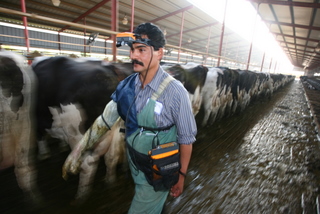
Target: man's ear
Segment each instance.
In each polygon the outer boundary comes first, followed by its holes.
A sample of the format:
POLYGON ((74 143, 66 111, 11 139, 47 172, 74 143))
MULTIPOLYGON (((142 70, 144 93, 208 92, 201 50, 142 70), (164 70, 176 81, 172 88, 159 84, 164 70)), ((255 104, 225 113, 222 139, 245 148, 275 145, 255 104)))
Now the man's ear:
POLYGON ((158 53, 158 60, 161 60, 164 54, 164 49, 163 48, 159 48, 158 53))

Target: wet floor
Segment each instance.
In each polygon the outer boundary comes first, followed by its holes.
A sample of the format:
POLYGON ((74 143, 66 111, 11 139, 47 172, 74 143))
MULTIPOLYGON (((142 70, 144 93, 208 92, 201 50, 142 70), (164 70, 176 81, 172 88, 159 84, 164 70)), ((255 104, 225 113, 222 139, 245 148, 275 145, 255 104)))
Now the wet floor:
MULTIPOLYGON (((183 195, 175 199, 169 197, 166 203, 166 213, 309 213, 317 213, 317 198, 320 193, 320 160, 319 145, 310 111, 306 102, 302 85, 299 81, 295 81, 284 88, 277 91, 270 100, 266 99, 256 101, 241 114, 222 120, 209 127, 199 128, 199 132, 197 137, 183 195)), ((118 179, 114 185, 107 185, 103 182, 105 170, 101 160, 95 180, 93 192, 87 203, 79 207, 70 206, 70 202, 75 194, 77 186, 77 176, 71 177, 68 181, 64 181, 61 176, 61 167, 68 153, 59 153, 53 143, 53 157, 45 162, 38 162, 38 183, 44 198, 43 208, 38 210, 31 210, 32 213, 60 214, 75 213, 126 213, 133 197, 134 187, 129 174, 123 172, 119 166, 118 172, 118 179)), ((21 192, 16 184, 12 168, 0 173, 0 213, 25 213, 30 209, 24 202, 21 192)))

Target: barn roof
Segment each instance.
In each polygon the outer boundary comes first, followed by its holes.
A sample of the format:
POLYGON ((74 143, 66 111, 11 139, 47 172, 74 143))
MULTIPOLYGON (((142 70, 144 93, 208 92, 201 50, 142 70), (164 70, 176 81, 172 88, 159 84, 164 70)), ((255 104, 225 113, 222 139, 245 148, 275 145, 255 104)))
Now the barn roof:
MULTIPOLYGON (((207 47, 209 47, 208 53, 212 56, 218 56, 220 40, 222 28, 222 24, 185 0, 161 0, 157 1, 147 0, 118 0, 118 27, 117 32, 121 32, 130 31, 131 9, 132 2, 134 2, 134 26, 144 22, 153 22, 167 32, 166 36, 168 45, 166 49, 176 49, 180 44, 180 30, 183 21, 183 33, 181 45, 184 51, 200 55, 205 56, 207 47), (125 16, 130 22, 126 25, 122 22, 125 16)), ((320 62, 320 13, 319 9, 320 5, 319 0, 302 0, 298 1, 286 0, 248 0, 255 7, 265 23, 294 66, 317 72, 319 72, 320 62)), ((26 3, 26 12, 55 19, 67 21, 108 30, 112 30, 112 0, 61 0, 59 6, 54 6, 51 0, 28 0, 26 3)), ((246 63, 249 53, 250 43, 231 30, 226 28, 224 31, 223 45, 221 51, 221 57, 236 62, 246 63)), ((28 22, 34 26, 45 28, 49 27, 54 30, 64 32, 81 33, 82 29, 62 23, 52 22, 35 18, 28 17, 28 22)), ((21 12, 20 0, 0 0, 0 7, 21 12)), ((0 21, 17 20, 21 20, 21 16, 1 11, 0 17, 0 21)), ((250 63, 260 65, 263 57, 263 51, 257 51, 252 53, 250 63)), ((109 37, 112 35, 105 32, 99 32, 99 37, 109 37)))

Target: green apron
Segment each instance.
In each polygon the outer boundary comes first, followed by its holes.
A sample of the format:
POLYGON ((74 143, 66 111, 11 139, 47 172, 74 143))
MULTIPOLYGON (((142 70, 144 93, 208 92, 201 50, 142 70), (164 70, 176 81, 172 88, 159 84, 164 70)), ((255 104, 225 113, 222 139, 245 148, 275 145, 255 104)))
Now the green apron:
MULTIPOLYGON (((128 144, 137 151, 141 153, 146 154, 152 149, 152 142, 162 144, 170 142, 176 142, 177 138, 177 131, 175 126, 172 126, 169 130, 161 131, 153 131, 145 130, 144 127, 153 128, 158 128, 154 119, 156 102, 157 98, 160 96, 167 85, 172 79, 168 81, 163 81, 159 87, 158 91, 151 97, 146 105, 142 110, 137 116, 138 123, 141 128, 136 131, 126 139, 128 144)), ((131 157, 128 153, 128 157, 131 173, 135 183, 135 193, 130 209, 128 213, 148 213, 152 214, 161 213, 165 202, 169 192, 169 190, 163 191, 154 191, 154 188, 147 181, 145 175, 142 171, 138 170, 134 164, 134 157, 131 157)))

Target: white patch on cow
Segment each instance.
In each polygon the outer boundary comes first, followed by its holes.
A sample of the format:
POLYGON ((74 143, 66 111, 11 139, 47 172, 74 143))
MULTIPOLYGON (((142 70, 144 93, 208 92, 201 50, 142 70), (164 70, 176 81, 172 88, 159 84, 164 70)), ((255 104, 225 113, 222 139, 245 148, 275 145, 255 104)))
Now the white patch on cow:
POLYGON ((49 107, 50 112, 53 116, 53 123, 51 129, 47 129, 46 131, 53 137, 59 139, 64 142, 68 143, 71 148, 72 148, 79 142, 82 137, 81 131, 80 128, 81 121, 83 120, 81 115, 84 115, 83 111, 79 104, 70 104, 68 105, 60 105, 62 109, 55 107, 49 107))
POLYGON ((23 56, 19 54, 14 53, 16 52, 1 50, 0 52, 0 56, 3 56, 8 57, 15 61, 16 65, 21 69, 27 69, 27 59, 23 56))
POLYGON ((194 93, 194 94, 189 93, 189 97, 191 104, 194 117, 195 116, 197 115, 201 107, 202 102, 201 87, 198 85, 194 93))
POLYGON ((220 103, 218 99, 219 90, 217 87, 218 73, 220 69, 216 68, 209 68, 204 86, 202 90, 202 95, 204 111, 204 116, 202 124, 202 126, 205 126, 211 116, 212 116, 214 120, 217 113, 217 111, 218 111, 216 107, 220 105, 220 103))
POLYGON ((188 62, 185 64, 181 64, 181 67, 185 69, 188 69, 193 68, 199 65, 200 65, 200 64, 192 62, 188 62))
POLYGON ((99 59, 101 60, 101 66, 106 66, 111 65, 113 64, 108 61, 99 59))

